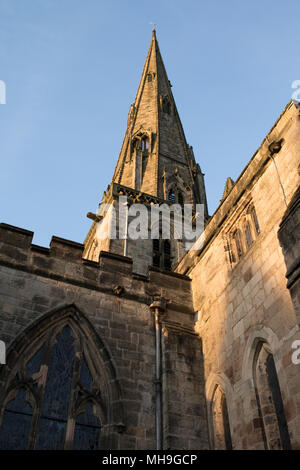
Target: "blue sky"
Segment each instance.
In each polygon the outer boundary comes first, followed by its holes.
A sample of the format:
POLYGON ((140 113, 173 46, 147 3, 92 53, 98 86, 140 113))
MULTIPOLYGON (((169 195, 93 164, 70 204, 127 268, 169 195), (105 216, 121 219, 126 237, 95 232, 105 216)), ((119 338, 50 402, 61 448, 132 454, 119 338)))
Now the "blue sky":
POLYGON ((111 179, 125 131, 128 111, 134 99, 151 36, 151 21, 157 22, 157 37, 188 142, 194 148, 195 156, 205 174, 209 211, 213 214, 222 196, 226 177, 237 178, 291 97, 293 80, 300 79, 299 56, 299 32, 300 2, 296 0, 275 1, 173 0, 105 0, 0 0, 0 79, 5 81, 7 88, 7 104, 0 106, 0 221, 35 231, 34 243, 48 246, 52 235, 82 242, 91 224, 85 213, 95 211, 103 193, 111 179))

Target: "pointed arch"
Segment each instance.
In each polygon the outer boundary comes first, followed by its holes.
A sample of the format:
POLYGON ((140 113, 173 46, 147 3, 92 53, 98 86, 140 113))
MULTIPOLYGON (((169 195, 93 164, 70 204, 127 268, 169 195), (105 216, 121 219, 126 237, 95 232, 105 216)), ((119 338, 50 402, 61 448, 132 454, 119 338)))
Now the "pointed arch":
POLYGON ((287 390, 287 385, 285 373, 280 360, 278 360, 278 356, 280 345, 278 338, 272 329, 258 325, 251 329, 245 348, 242 367, 242 378, 243 382, 248 382, 251 389, 251 393, 257 404, 255 417, 259 419, 261 434, 265 449, 269 449, 290 448, 290 440, 288 426, 286 422, 281 390, 287 390))
POLYGON ((245 347, 242 366, 242 378, 244 382, 248 380, 253 383, 253 364, 256 351, 257 347, 260 342, 264 342, 268 343, 276 359, 276 354, 279 349, 279 340, 278 338, 271 328, 266 327, 262 325, 256 325, 250 329, 248 339, 245 347))
POLYGON ((185 203, 189 200, 191 195, 188 194, 192 191, 186 186, 181 178, 176 175, 171 175, 173 176, 169 177, 166 185, 166 190, 165 199, 173 203, 178 203, 183 208, 185 203))
POLYGON ((266 449, 277 450, 281 449, 290 450, 291 446, 289 432, 284 409, 281 391, 275 364, 272 352, 268 344, 261 340, 257 345, 254 358, 253 369, 254 384, 260 422, 262 432, 266 449))
POLYGON ((92 440, 83 436, 86 429, 93 430, 91 436, 98 441, 93 443, 93 448, 114 448, 115 433, 124 427, 124 419, 120 388, 117 380, 115 368, 108 349, 88 319, 73 303, 47 313, 31 325, 17 337, 8 352, 7 364, 0 378, 0 421, 8 405, 17 394, 14 390, 22 389, 26 390, 26 401, 32 405, 32 418, 27 448, 43 448, 48 439, 43 441, 43 433, 49 435, 51 429, 56 436, 60 433, 59 442, 53 442, 54 448, 71 449, 79 441, 85 445, 92 440), (77 423, 81 432, 81 440, 74 441, 77 423), (93 425, 84 423, 84 419, 93 425))
POLYGON ((234 415, 233 405, 234 401, 233 396, 233 388, 227 376, 222 373, 211 373, 207 381, 206 386, 207 409, 210 445, 212 449, 220 449, 232 450, 232 437, 231 432, 230 417, 234 415))

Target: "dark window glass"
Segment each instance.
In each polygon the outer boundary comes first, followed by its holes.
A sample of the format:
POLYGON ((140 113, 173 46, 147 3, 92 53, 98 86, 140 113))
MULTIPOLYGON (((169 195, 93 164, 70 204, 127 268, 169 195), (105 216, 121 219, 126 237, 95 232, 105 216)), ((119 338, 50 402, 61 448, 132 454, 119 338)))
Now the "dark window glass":
POLYGON ((65 327, 60 334, 56 337, 56 341, 52 348, 51 353, 50 362, 48 370, 45 392, 43 399, 42 415, 45 416, 63 419, 67 419, 68 409, 68 405, 71 387, 74 359, 73 339, 71 335, 69 327, 65 327))
POLYGON ((163 112, 167 114, 170 114, 171 112, 171 106, 168 96, 164 96, 166 97, 163 97, 162 104, 163 112))
POLYGON ((38 450, 63 450, 64 446, 66 426, 66 421, 62 421, 46 418, 41 418, 40 423, 38 439, 35 449, 38 450))
POLYGON ((235 241, 236 248, 238 257, 239 258, 241 257, 243 253, 242 248, 240 234, 239 230, 236 230, 233 236, 235 241))
POLYGON ((228 247, 230 260, 231 263, 235 263, 235 261, 236 261, 234 252, 230 243, 228 243, 228 247))
POLYGON ((64 441, 64 436, 68 414, 68 410, 72 380, 74 360, 73 338, 72 338, 69 327, 65 327, 62 331, 56 338, 55 343, 52 347, 42 408, 42 413, 36 449, 63 449, 64 441))
POLYGON ((226 399, 225 394, 224 394, 222 398, 222 414, 224 430, 224 434, 225 446, 226 450, 232 450, 232 445, 231 434, 230 429, 228 412, 226 399))
POLYGON ((132 142, 132 150, 136 149, 137 147, 138 140, 136 139, 135 138, 132 142))
POLYGON ((184 206, 184 200, 183 196, 181 192, 178 192, 178 203, 182 206, 184 206))
POLYGON ((78 415, 76 420, 74 438, 74 442, 73 449, 78 450, 94 450, 98 449, 99 444, 100 430, 100 425, 99 421, 93 412, 93 407, 91 403, 87 403, 85 412, 78 415))
POLYGON ((154 255, 153 258, 153 266, 158 267, 160 267, 160 256, 158 255, 154 255))
POLYGON ((146 153, 143 155, 142 162, 142 178, 144 178, 147 167, 148 161, 148 155, 146 153))
POLYGON ((256 232, 257 235, 261 234, 260 233, 260 229, 257 217, 256 212, 254 207, 252 207, 251 211, 251 215, 256 232))
POLYGON ((168 196, 168 200, 174 203, 175 201, 175 192, 171 189, 170 191, 169 189, 168 196))
POLYGON ((141 142, 141 146, 142 150, 148 150, 149 148, 149 138, 147 137, 143 137, 141 142))
POLYGON ((273 356, 274 355, 270 354, 269 355, 266 362, 266 369, 270 388, 277 417, 279 429, 282 448, 287 450, 291 448, 289 433, 285 415, 283 405, 282 397, 277 374, 273 356))
MULTIPOLYGON (((35 440, 33 444, 35 449, 56 450, 64 449, 66 436, 67 425, 70 419, 70 399, 72 399, 72 387, 75 377, 79 379, 83 388, 82 393, 89 397, 93 395, 93 379, 83 352, 78 353, 78 346, 76 342, 76 357, 74 340, 70 328, 66 326, 56 335, 54 343, 51 342, 51 349, 47 352, 48 342, 34 353, 26 365, 26 375, 28 379, 34 374, 41 370, 43 353, 45 349, 45 368, 37 378, 39 384, 36 388, 36 397, 31 397, 30 403, 36 401, 41 404, 41 416, 36 424, 36 428, 32 429, 32 410, 26 400, 26 394, 24 386, 19 391, 15 399, 11 400, 7 405, 3 415, 2 424, 0 428, 0 449, 28 449, 30 431, 35 440)), ((100 432, 100 423, 93 412, 93 406, 89 402, 84 412, 77 417, 73 442, 69 442, 68 447, 76 449, 93 449, 98 448, 100 432)))
POLYGON ((86 390, 90 390, 91 389, 92 381, 92 377, 88 368, 85 358, 83 357, 82 361, 81 366, 80 380, 82 384, 86 389, 86 390))
POLYGON ((28 362, 26 366, 27 376, 27 377, 31 377, 34 374, 40 371, 41 364, 42 358, 43 348, 41 347, 32 357, 28 362))
POLYGON ((153 239, 153 251, 155 251, 159 252, 160 248, 160 243, 158 239, 153 239))
POLYGON ((170 255, 171 253, 171 249, 170 242, 167 240, 165 240, 164 243, 164 252, 166 255, 170 255))
POLYGON ((214 450, 231 450, 232 446, 228 414, 227 405, 225 394, 222 388, 218 385, 215 390, 212 403, 212 411, 214 438, 214 450))
POLYGON ((164 258, 164 269, 167 270, 171 270, 171 262, 170 257, 166 256, 164 258))
POLYGON ((251 232, 250 226, 249 222, 246 222, 245 225, 245 234, 247 245, 247 247, 249 247, 251 246, 253 242, 251 232))
POLYGON ((21 389, 15 399, 8 403, 4 412, 3 417, 2 425, 0 429, 0 449, 5 450, 23 450, 27 448, 29 434, 32 415, 32 409, 26 401, 26 394, 25 389, 21 389))

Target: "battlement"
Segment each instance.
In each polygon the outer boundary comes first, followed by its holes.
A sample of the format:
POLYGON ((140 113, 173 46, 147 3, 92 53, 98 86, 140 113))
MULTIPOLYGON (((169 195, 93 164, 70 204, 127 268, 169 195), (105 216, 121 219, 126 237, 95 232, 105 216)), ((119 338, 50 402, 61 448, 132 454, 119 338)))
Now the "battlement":
POLYGON ((151 267, 145 277, 132 272, 133 262, 131 258, 113 253, 104 251, 100 252, 99 261, 92 261, 83 258, 84 245, 73 241, 53 236, 49 248, 32 244, 33 232, 3 223, 0 226, 0 265, 78 286, 128 298, 150 304, 152 296, 168 291, 168 296, 172 301, 172 306, 177 310, 193 313, 191 297, 187 295, 183 297, 179 292, 190 292, 190 279, 184 275, 151 267))

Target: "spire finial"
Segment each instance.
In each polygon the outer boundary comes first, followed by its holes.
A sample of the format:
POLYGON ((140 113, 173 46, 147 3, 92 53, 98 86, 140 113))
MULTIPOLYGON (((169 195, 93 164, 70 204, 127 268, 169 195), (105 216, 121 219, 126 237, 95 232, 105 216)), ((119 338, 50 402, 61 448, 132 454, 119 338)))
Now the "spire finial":
POLYGON ((156 27, 156 23, 152 22, 148 23, 153 25, 153 30, 152 30, 154 34, 156 32, 156 28, 154 27, 156 27))

